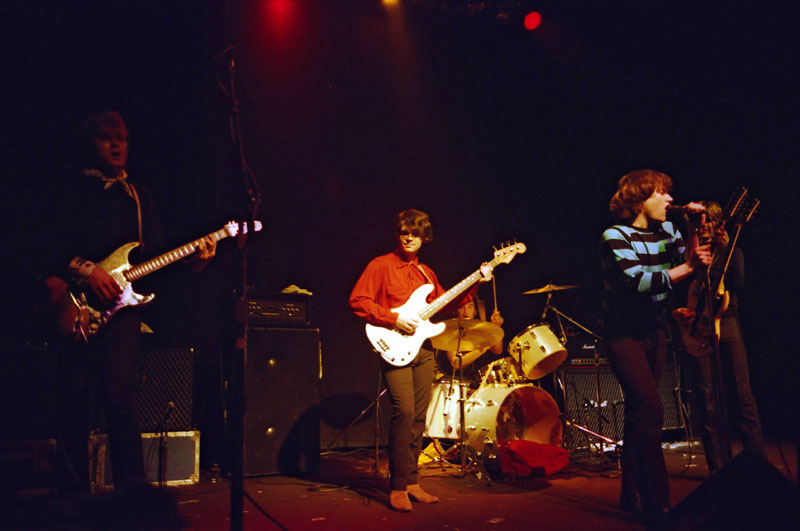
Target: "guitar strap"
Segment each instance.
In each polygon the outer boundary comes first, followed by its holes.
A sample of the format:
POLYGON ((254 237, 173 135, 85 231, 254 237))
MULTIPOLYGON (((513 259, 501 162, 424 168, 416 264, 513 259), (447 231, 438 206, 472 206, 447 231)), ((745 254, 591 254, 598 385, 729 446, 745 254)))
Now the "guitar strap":
POLYGON ((115 184, 122 186, 126 194, 133 198, 137 206, 137 217, 139 240, 140 246, 144 246, 142 223, 142 219, 141 206, 138 194, 133 184, 127 182, 128 174, 123 170, 120 175, 115 178, 106 177, 103 173, 95 169, 84 169, 82 173, 87 176, 98 178, 104 183, 104 190, 108 189, 115 184))
POLYGON ((143 233, 142 222, 142 214, 141 205, 138 194, 133 184, 128 183, 131 193, 131 197, 135 200, 137 207, 137 218, 138 226, 139 242, 142 247, 144 247, 143 233))
POLYGON ((417 267, 421 272, 424 277, 429 284, 435 285, 423 268, 418 262, 417 267))

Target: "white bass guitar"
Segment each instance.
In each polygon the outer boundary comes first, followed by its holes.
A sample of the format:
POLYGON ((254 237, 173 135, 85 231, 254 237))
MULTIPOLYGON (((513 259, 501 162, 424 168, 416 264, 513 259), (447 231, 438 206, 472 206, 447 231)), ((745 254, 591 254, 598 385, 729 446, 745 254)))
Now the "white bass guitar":
MULTIPOLYGON (((412 335, 398 329, 366 324, 366 334, 373 347, 387 363, 397 366, 405 366, 415 358, 424 341, 445 331, 445 323, 431 323, 429 319, 478 281, 482 276, 479 268, 431 303, 426 302, 427 297, 435 287, 431 284, 426 284, 417 288, 403 305, 392 310, 401 315, 416 315, 422 320, 412 335)), ((494 251, 494 257, 488 264, 492 269, 501 263, 509 263, 513 257, 526 251, 526 246, 522 243, 514 243, 494 251)))

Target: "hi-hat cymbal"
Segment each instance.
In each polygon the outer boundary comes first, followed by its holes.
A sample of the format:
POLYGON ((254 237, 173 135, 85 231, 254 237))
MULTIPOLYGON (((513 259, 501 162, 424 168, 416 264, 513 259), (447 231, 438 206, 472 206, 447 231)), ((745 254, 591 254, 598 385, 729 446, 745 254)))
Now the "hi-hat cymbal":
POLYGON ((573 289, 579 287, 576 285, 557 285, 549 283, 542 287, 523 292, 523 294, 535 294, 546 293, 556 291, 573 289))
POLYGON ((504 332, 500 327, 492 323, 478 319, 451 319, 444 321, 446 329, 440 334, 431 338, 432 345, 436 348, 442 350, 463 352, 490 347, 496 344, 503 338, 504 332))

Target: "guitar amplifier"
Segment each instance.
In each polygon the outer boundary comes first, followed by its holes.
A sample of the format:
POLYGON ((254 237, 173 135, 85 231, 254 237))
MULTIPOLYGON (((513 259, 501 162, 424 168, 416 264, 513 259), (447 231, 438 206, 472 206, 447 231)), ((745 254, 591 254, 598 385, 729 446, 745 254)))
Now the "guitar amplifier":
POLYGON ((311 324, 310 305, 311 298, 306 295, 275 293, 263 293, 248 300, 248 324, 262 326, 299 327, 305 327, 311 324))

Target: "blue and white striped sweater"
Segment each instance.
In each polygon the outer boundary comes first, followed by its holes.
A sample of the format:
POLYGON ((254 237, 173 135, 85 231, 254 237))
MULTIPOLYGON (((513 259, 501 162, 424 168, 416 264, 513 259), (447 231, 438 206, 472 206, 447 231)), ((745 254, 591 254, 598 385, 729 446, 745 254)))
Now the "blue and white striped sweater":
POLYGON ((603 244, 602 261, 605 297, 603 306, 607 322, 615 328, 632 326, 637 329, 650 327, 663 320, 663 307, 673 286, 667 270, 679 264, 686 247, 681 235, 671 222, 663 222, 659 231, 646 230, 624 225, 614 225, 602 233, 603 244))

